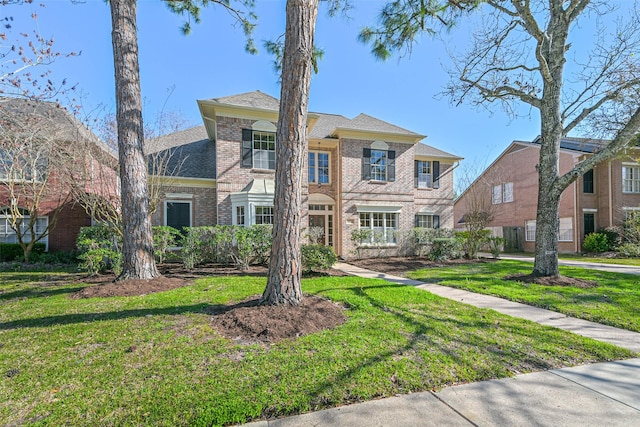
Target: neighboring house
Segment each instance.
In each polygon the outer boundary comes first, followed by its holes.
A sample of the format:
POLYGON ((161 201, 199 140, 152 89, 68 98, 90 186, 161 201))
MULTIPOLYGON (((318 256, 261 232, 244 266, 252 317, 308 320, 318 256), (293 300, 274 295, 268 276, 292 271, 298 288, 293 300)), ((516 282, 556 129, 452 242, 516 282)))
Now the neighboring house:
MULTIPOLYGON (((304 169, 303 200, 303 223, 319 243, 333 246, 337 253, 346 258, 354 254, 355 247, 351 237, 354 230, 370 229, 372 237, 360 244, 382 248, 386 254, 398 253, 398 235, 416 226, 453 228, 453 170, 461 158, 422 143, 423 136, 364 114, 351 119, 335 114, 308 113, 308 158, 304 169)), ((177 173, 166 173, 161 205, 153 216, 153 224, 165 224, 179 227, 221 224, 236 225, 273 224, 275 154, 277 150, 276 129, 280 101, 268 95, 257 91, 233 96, 198 101, 204 125, 165 136, 149 142, 147 149, 148 153, 169 153, 179 167, 177 173)))
MULTIPOLYGON (((538 185, 537 165, 539 160, 540 144, 537 138, 534 142, 515 141, 456 199, 454 208, 456 228, 464 228, 464 216, 478 200, 485 200, 487 209, 493 214, 493 220, 488 226, 494 233, 507 239, 506 250, 534 252, 535 239, 538 185)), ((640 164, 626 153, 617 158, 600 164, 579 178, 562 193, 559 210, 560 222, 558 250, 565 253, 581 251, 585 235, 607 227, 621 225, 629 211, 640 209, 640 164)), ((602 148, 607 141, 577 138, 564 138, 561 142, 559 166, 561 174, 566 173, 576 164, 602 148)))
MULTIPOLYGON (((46 234, 40 241, 51 251, 68 251, 76 249, 76 240, 80 227, 91 225, 91 219, 80 205, 74 202, 73 191, 90 191, 89 187, 95 186, 95 178, 86 175, 96 171, 101 167, 95 159, 106 159, 112 169, 116 161, 113 152, 109 150, 71 114, 57 103, 11 98, 0 98, 0 242, 17 243, 18 239, 10 224, 17 217, 21 216, 22 230, 26 230, 32 212, 38 212, 35 227, 36 237, 46 234), (14 209, 19 215, 10 214, 12 205, 14 209)), ((29 241, 32 233, 26 232, 25 241, 29 241)), ((111 169, 110 179, 115 179, 115 171, 111 169)))

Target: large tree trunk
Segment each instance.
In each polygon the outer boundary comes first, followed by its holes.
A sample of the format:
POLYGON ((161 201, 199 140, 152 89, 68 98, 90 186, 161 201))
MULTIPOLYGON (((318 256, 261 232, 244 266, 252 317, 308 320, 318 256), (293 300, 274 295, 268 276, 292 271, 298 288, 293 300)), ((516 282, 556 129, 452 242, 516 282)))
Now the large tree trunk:
POLYGON ((267 286, 261 298, 261 304, 281 304, 296 305, 302 300, 301 282, 301 221, 302 213, 301 191, 303 180, 303 168, 306 151, 306 128, 309 92, 311 76, 314 33, 318 7, 318 0, 288 0, 286 7, 286 24, 285 43, 282 66, 281 95, 277 135, 274 213, 274 227, 267 286))
POLYGON ((110 0, 112 20, 112 39, 114 55, 118 143, 121 187, 123 226, 123 271, 118 279, 148 279, 159 276, 153 254, 153 240, 147 188, 147 166, 143 151, 143 128, 138 56, 136 17, 136 0, 110 0))

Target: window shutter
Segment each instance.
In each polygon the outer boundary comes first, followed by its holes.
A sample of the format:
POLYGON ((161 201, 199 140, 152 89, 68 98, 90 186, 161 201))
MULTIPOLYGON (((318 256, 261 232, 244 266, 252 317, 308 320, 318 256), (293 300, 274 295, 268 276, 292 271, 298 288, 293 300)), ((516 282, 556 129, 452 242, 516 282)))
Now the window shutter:
POLYGON ((371 167, 370 163, 371 153, 371 149, 369 148, 363 148, 362 169, 362 179, 365 180, 370 180, 371 178, 371 167))
POLYGON ((432 163, 433 187, 435 189, 439 188, 440 167, 440 162, 438 161, 433 161, 432 163))
POLYGON ((387 154, 388 163, 387 170, 387 181, 391 182, 395 181, 395 151, 388 151, 387 154))
POLYGON ((415 218, 415 225, 414 225, 416 228, 419 227, 419 215, 416 214, 414 220, 415 218))
POLYGON ((242 154, 241 167, 246 168, 252 168, 253 166, 252 152, 253 138, 253 131, 250 129, 242 129, 242 154))
POLYGON ((433 228, 436 229, 440 228, 440 216, 438 215, 433 215, 433 228))
POLYGON ((418 187, 419 169, 419 161, 414 161, 414 187, 418 187))

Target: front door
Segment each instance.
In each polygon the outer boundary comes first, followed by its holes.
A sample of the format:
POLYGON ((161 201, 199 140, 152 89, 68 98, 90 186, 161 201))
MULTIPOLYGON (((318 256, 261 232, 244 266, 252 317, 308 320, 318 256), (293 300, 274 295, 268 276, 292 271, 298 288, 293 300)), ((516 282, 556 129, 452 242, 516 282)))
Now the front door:
POLYGON ((326 245, 326 238, 325 215, 309 215, 309 239, 311 243, 315 244, 319 244, 326 245))

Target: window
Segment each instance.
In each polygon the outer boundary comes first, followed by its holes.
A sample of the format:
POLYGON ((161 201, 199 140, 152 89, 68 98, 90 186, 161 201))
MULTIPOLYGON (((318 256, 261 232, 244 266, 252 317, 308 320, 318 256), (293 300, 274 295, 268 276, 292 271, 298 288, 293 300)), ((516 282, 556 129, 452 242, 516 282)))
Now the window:
POLYGON ((415 171, 414 175, 415 181, 415 187, 420 188, 439 188, 439 176, 440 162, 436 161, 415 161, 415 171))
POLYGON ((427 214, 416 214, 416 227, 421 228, 440 228, 439 219, 440 221, 439 215, 427 214))
POLYGON ((635 166, 623 166, 622 170, 623 190, 624 193, 640 193, 640 167, 635 166))
MULTIPOLYGON (((18 237, 15 232, 11 227, 13 217, 9 212, 8 208, 0 210, 0 242, 5 243, 18 243, 18 237)), ((31 233, 29 229, 30 217, 27 210, 20 209, 22 217, 19 227, 20 233, 22 236, 24 242, 31 242, 31 233)), ((48 224, 48 217, 45 216, 37 218, 34 229, 34 233, 36 238, 40 237, 47 232, 48 224)), ((40 241, 48 248, 48 236, 44 236, 40 241)))
POLYGON ((316 152, 310 151, 308 155, 308 164, 309 168, 308 175, 308 180, 310 183, 327 184, 329 183, 330 169, 329 152, 316 152))
POLYGON ((558 241, 562 242, 566 242, 573 241, 573 237, 572 218, 568 217, 569 218, 560 218, 558 241))
MULTIPOLYGON (((572 241, 573 237, 572 218, 568 217, 569 218, 560 218, 559 230, 558 237, 558 242, 572 241)), ((536 220, 525 221, 525 241, 535 241, 536 227, 536 220)))
POLYGON ((382 150, 367 148, 363 148, 363 172, 362 180, 368 180, 386 182, 390 182, 395 181, 395 151, 389 150, 382 150))
POLYGON ((187 228, 191 226, 191 202, 187 201, 165 201, 165 225, 170 226, 182 232, 187 228))
POLYGON ((397 213, 375 212, 360 212, 360 229, 367 229, 371 231, 371 233, 366 240, 361 242, 363 244, 384 244, 395 244, 398 226, 397 213))
POLYGON ((236 225, 244 226, 245 224, 245 206, 241 205, 240 206, 236 206, 236 225))
POLYGON ((41 181, 46 178, 48 164, 47 160, 43 158, 43 154, 37 150, 32 153, 25 153, 20 151, 16 152, 11 150, 6 150, 0 149, 0 180, 21 181, 41 181))
POLYGON ((500 185, 496 185, 498 186, 493 186, 492 191, 492 204, 501 204, 502 202, 502 186, 500 185))
POLYGON ((592 169, 588 171, 583 175, 583 193, 587 194, 591 194, 594 193, 594 176, 593 169, 592 169))
POLYGON ((507 183, 503 184, 499 184, 492 187, 492 204, 499 204, 504 203, 513 202, 514 198, 513 191, 513 183, 507 183))
POLYGON ((275 132, 260 131, 248 129, 242 129, 242 158, 241 165, 242 167, 262 169, 275 170, 275 132))
POLYGON ((256 213, 255 218, 255 224, 273 224, 274 222, 273 206, 256 206, 255 209, 256 213))

